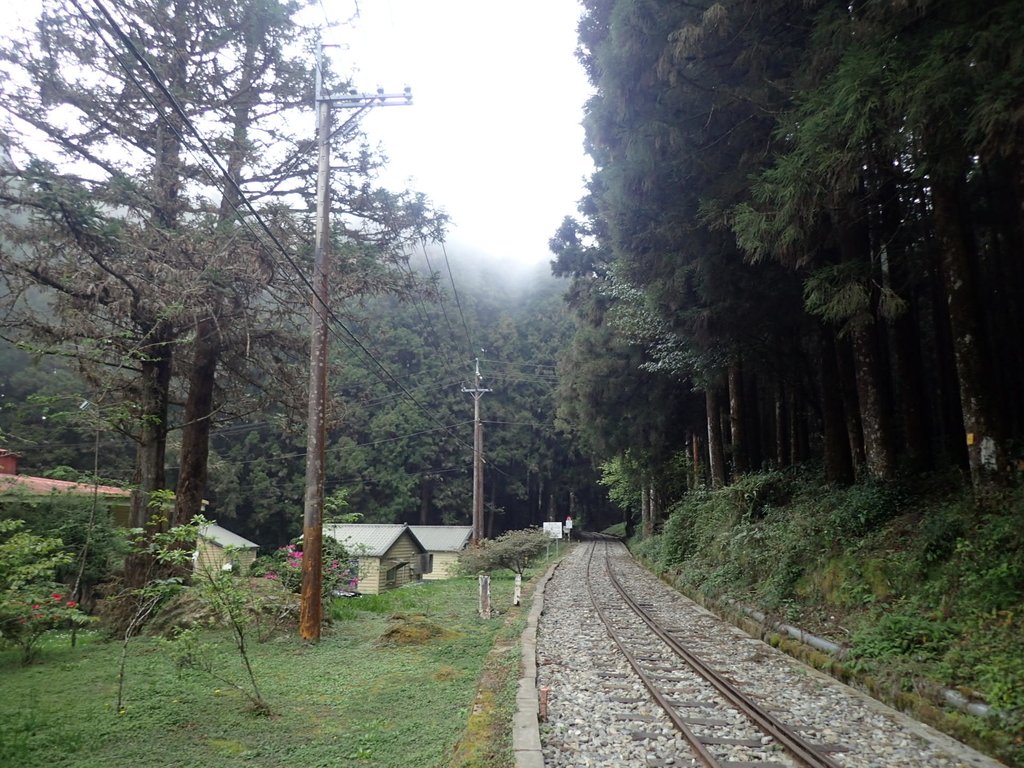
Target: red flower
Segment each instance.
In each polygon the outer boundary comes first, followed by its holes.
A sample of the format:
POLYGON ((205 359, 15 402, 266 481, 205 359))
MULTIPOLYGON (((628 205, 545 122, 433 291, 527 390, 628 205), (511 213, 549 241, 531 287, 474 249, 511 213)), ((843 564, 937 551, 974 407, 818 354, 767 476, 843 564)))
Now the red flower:
POLYGON ((69 608, 73 608, 77 607, 78 603, 77 602, 72 600, 67 602, 66 605, 69 608))
POLYGON ((58 593, 52 593, 51 598, 57 601, 58 601, 62 600, 63 596, 62 594, 58 593))

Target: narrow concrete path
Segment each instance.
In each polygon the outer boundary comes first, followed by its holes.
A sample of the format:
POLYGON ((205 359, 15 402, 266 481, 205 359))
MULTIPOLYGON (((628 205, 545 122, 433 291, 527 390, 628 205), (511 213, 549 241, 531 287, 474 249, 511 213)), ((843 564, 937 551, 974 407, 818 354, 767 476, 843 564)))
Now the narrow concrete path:
POLYGON ((512 741, 516 768, 543 768, 544 762, 539 731, 539 703, 537 685, 536 643, 539 619, 543 610, 545 589, 559 563, 555 562, 547 571, 533 592, 531 608, 528 614, 526 627, 521 637, 521 674, 518 686, 516 711, 513 722, 512 741))

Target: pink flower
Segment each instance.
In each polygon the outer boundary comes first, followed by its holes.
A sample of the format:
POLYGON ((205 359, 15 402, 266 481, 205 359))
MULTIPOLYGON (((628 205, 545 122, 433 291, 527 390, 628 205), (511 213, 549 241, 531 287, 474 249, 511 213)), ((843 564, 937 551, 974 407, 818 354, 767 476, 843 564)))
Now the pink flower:
POLYGON ((78 604, 77 602, 72 600, 67 602, 66 605, 69 608, 76 608, 78 604))
POLYGON ((275 572, 270 571, 272 572, 267 572, 264 577, 265 579, 272 580, 277 580, 279 575, 275 572))

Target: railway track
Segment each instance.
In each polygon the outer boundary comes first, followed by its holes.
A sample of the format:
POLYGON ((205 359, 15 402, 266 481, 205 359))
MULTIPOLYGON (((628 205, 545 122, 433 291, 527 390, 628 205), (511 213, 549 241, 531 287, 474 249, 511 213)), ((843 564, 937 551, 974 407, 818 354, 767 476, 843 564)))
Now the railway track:
POLYGON ((607 555, 608 541, 590 548, 587 561, 587 584, 591 601, 613 642, 658 705, 690 746, 697 761, 708 768, 774 768, 791 764, 811 768, 840 768, 839 764, 820 752, 821 747, 811 744, 747 696, 683 644, 670 628, 663 627, 652 612, 628 593, 615 573, 607 555), (649 630, 647 638, 639 636, 634 625, 625 630, 619 628, 623 611, 638 617, 649 630), (602 594, 598 587, 600 579, 593 571, 593 561, 599 545, 603 555, 600 568, 613 590, 602 594), (666 662, 666 651, 692 673, 685 678, 686 699, 680 699, 680 668, 666 662), (749 750, 748 759, 736 760, 737 747, 749 750), (787 755, 792 762, 782 762, 767 755, 787 755), (737 714, 747 721, 747 727, 736 727, 737 714), (697 687, 703 687, 707 695, 695 696, 697 687), (731 748, 728 755, 721 754, 723 745, 731 748), (617 596, 619 601, 609 600, 608 596, 617 596))
POLYGON ((827 768, 997 768, 999 763, 801 664, 722 621, 660 581, 634 561, 622 544, 585 541, 566 556, 547 586, 537 634, 537 684, 547 697, 547 720, 539 727, 545 768, 685 768, 689 766, 719 766, 723 768, 774 768, 808 766, 827 768))

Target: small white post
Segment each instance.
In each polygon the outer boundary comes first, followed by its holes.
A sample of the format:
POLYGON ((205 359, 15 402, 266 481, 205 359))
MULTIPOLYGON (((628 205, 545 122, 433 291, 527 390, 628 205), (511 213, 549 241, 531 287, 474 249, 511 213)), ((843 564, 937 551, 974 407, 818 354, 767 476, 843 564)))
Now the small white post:
POLYGON ((522 575, 517 573, 515 576, 514 589, 513 605, 516 606, 520 605, 521 600, 522 580, 522 575))
POLYGON ((480 605, 479 610, 481 618, 488 619, 491 617, 490 601, 490 579, 488 575, 480 574, 478 578, 479 580, 479 599, 480 605))

